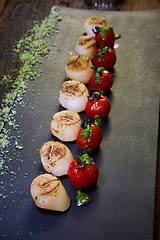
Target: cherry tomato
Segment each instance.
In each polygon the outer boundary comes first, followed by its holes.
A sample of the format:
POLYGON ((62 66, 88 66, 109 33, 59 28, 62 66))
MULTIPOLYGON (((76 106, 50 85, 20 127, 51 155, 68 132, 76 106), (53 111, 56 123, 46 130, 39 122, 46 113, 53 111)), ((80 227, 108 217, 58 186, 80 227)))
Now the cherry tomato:
POLYGON ((86 164, 86 165, 82 167, 81 165, 77 163, 77 160, 74 160, 70 165, 68 171, 68 176, 70 181, 73 186, 77 188, 84 189, 88 188, 88 187, 96 184, 99 174, 99 170, 96 164, 92 162, 91 164, 86 164))
POLYGON ((107 69, 113 68, 112 67, 115 65, 116 61, 116 57, 115 53, 113 49, 108 47, 103 47, 105 48, 101 48, 97 49, 97 50, 94 56, 93 60, 93 64, 97 67, 103 67, 107 69))
POLYGON ((100 128, 100 127, 93 123, 89 124, 87 124, 87 126, 83 128, 81 127, 79 130, 77 137, 77 143, 79 147, 83 150, 91 151, 96 149, 97 148, 98 148, 101 143, 102 139, 102 132, 100 128))
POLYGON ((110 102, 106 96, 102 95, 100 95, 96 96, 96 93, 91 96, 90 96, 86 105, 85 111, 86 113, 89 117, 89 118, 94 119, 94 117, 98 115, 101 119, 103 119, 107 117, 110 111, 111 107, 111 106, 110 102))
POLYGON ((105 27, 98 31, 95 37, 95 39, 98 45, 101 46, 113 46, 115 41, 115 35, 113 29, 113 27, 111 26, 105 26, 105 27))
POLYGON ((93 74, 89 80, 88 84, 90 89, 93 91, 101 91, 106 92, 112 87, 113 83, 113 78, 111 73, 103 68, 104 67, 101 67, 97 68, 96 72, 93 74))

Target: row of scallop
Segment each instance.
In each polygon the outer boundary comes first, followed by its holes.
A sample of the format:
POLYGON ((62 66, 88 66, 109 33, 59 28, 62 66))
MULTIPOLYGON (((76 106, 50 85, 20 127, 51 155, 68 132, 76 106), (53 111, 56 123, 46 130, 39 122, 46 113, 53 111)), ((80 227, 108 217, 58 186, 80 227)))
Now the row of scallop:
MULTIPOLYGON (((87 34, 86 36, 81 36, 78 40, 75 48, 78 54, 69 58, 65 69, 68 80, 63 83, 59 95, 59 102, 66 110, 61 111, 56 113, 52 116, 51 125, 50 125, 52 134, 60 140, 66 142, 75 141, 79 130, 81 126, 81 119, 78 113, 84 111, 88 98, 89 93, 87 88, 85 85, 94 72, 93 68, 92 59, 96 50, 96 42, 94 36, 95 27, 103 27, 107 24, 107 20, 102 17, 92 17, 85 20, 84 28, 87 34)), ((36 205, 41 208, 59 211, 64 211, 68 209, 70 205, 70 197, 58 177, 68 173, 68 167, 74 158, 68 147, 64 144, 57 141, 51 141, 44 143, 40 150, 41 161, 44 168, 49 174, 41 174, 32 181, 31 186, 31 194, 36 205)))

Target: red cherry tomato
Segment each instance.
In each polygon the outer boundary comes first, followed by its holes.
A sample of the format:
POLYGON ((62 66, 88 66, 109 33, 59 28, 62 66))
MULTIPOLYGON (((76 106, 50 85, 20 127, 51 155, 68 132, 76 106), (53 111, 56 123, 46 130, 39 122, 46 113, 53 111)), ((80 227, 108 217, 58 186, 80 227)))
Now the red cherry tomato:
POLYGON ((97 67, 103 67, 107 69, 109 69, 113 67, 115 65, 116 61, 116 56, 114 50, 111 48, 105 47, 103 48, 99 48, 96 52, 93 59, 93 64, 97 67))
POLYGON ((103 68, 104 67, 99 67, 95 73, 93 74, 89 80, 88 84, 90 89, 93 91, 101 91, 106 92, 112 87, 113 83, 113 78, 111 73, 103 68))
POLYGON ((97 148, 98 148, 101 143, 102 139, 102 132, 100 128, 96 124, 92 123, 90 125, 88 124, 85 129, 81 127, 78 133, 77 138, 77 143, 79 147, 83 150, 91 150, 91 151, 96 149, 97 148))
POLYGON ((108 115, 110 111, 111 107, 111 106, 110 102, 106 96, 102 95, 101 94, 97 100, 96 99, 95 101, 93 96, 90 97, 91 100, 88 100, 87 104, 86 105, 85 111, 86 113, 89 117, 89 118, 94 119, 95 116, 97 115, 102 119, 106 118, 108 115))
POLYGON ((68 171, 68 176, 70 181, 73 186, 77 188, 84 189, 88 188, 88 187, 96 184, 99 174, 99 170, 96 164, 94 163, 90 165, 85 165, 85 166, 81 168, 81 167, 77 162, 75 159, 70 165, 68 171))
POLYGON ((106 26, 103 28, 96 34, 95 39, 96 41, 99 46, 113 46, 115 41, 115 35, 113 29, 113 27, 111 26, 106 26))

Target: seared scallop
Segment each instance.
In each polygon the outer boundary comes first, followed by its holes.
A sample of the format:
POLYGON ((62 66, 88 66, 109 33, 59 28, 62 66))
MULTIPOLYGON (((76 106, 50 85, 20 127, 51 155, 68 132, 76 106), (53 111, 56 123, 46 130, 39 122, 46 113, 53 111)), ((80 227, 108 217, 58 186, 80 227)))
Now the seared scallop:
POLYGON ((95 33, 94 33, 96 29, 94 28, 98 27, 103 28, 105 25, 106 27, 107 21, 107 19, 103 17, 97 16, 95 17, 90 17, 86 19, 85 18, 84 26, 85 30, 87 34, 87 35, 91 36, 95 36, 95 33))
POLYGON ((79 130, 81 126, 81 120, 79 114, 74 111, 68 110, 64 110, 54 114, 52 117, 51 124, 51 130, 52 134, 61 140, 67 142, 74 141, 77 139, 77 135, 79 130))
POLYGON ((92 76, 93 72, 94 74, 93 65, 90 59, 87 55, 76 55, 69 58, 66 67, 66 73, 68 78, 73 80, 81 82, 85 84, 88 83, 89 79, 92 76))
POLYGON ((62 89, 60 90, 59 99, 60 104, 65 108, 69 110, 72 110, 76 112, 81 112, 85 110, 85 107, 88 100, 87 95, 88 97, 89 93, 88 90, 84 84, 73 80, 69 80, 71 81, 65 81, 62 85, 62 89))
POLYGON ((44 168, 48 173, 52 173, 53 175, 58 176, 66 175, 68 172, 68 168, 70 164, 74 159, 72 154, 68 147, 63 144, 59 142, 51 141, 50 141, 43 144, 40 150, 41 161, 44 168))
POLYGON ((36 206, 45 209, 59 211, 65 211, 69 208, 70 204, 70 198, 67 192, 61 182, 57 177, 50 174, 41 174, 32 181, 30 189, 32 197, 35 202, 36 206))
POLYGON ((94 56, 96 49, 96 41, 94 37, 92 36, 81 36, 78 40, 76 46, 75 51, 76 49, 76 52, 80 55, 85 55, 89 56, 90 59, 91 57, 91 60, 94 56))

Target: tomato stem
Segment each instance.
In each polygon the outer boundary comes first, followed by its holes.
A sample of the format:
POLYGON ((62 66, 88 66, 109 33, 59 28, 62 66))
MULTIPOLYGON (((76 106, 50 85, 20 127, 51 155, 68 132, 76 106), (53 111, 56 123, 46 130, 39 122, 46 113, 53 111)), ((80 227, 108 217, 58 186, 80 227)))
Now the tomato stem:
POLYGON ((95 79, 95 83, 101 83, 101 79, 102 73, 105 69, 104 67, 98 67, 96 70, 95 76, 94 81, 95 79))
POLYGON ((87 127, 82 130, 81 135, 82 137, 86 139, 90 137, 91 135, 92 137, 92 128, 88 123, 87 127))
POLYGON ((82 122, 81 126, 83 129, 86 128, 88 127, 86 126, 91 124, 91 120, 90 119, 86 119, 82 122))
POLYGON ((108 49, 110 48, 107 47, 103 47, 105 48, 101 48, 101 52, 100 50, 97 55, 99 62, 103 59, 104 55, 108 53, 108 49))
POLYGON ((88 155, 87 153, 83 153, 83 154, 79 156, 76 160, 77 164, 81 166, 75 169, 80 169, 85 167, 87 165, 92 165, 93 161, 93 158, 88 155))
POLYGON ((100 97, 103 92, 93 92, 91 96, 88 96, 88 100, 91 101, 98 101, 100 97))
POLYGON ((101 29, 100 34, 102 38, 107 36, 110 30, 113 30, 113 27, 108 25, 106 26, 105 27, 101 29))

